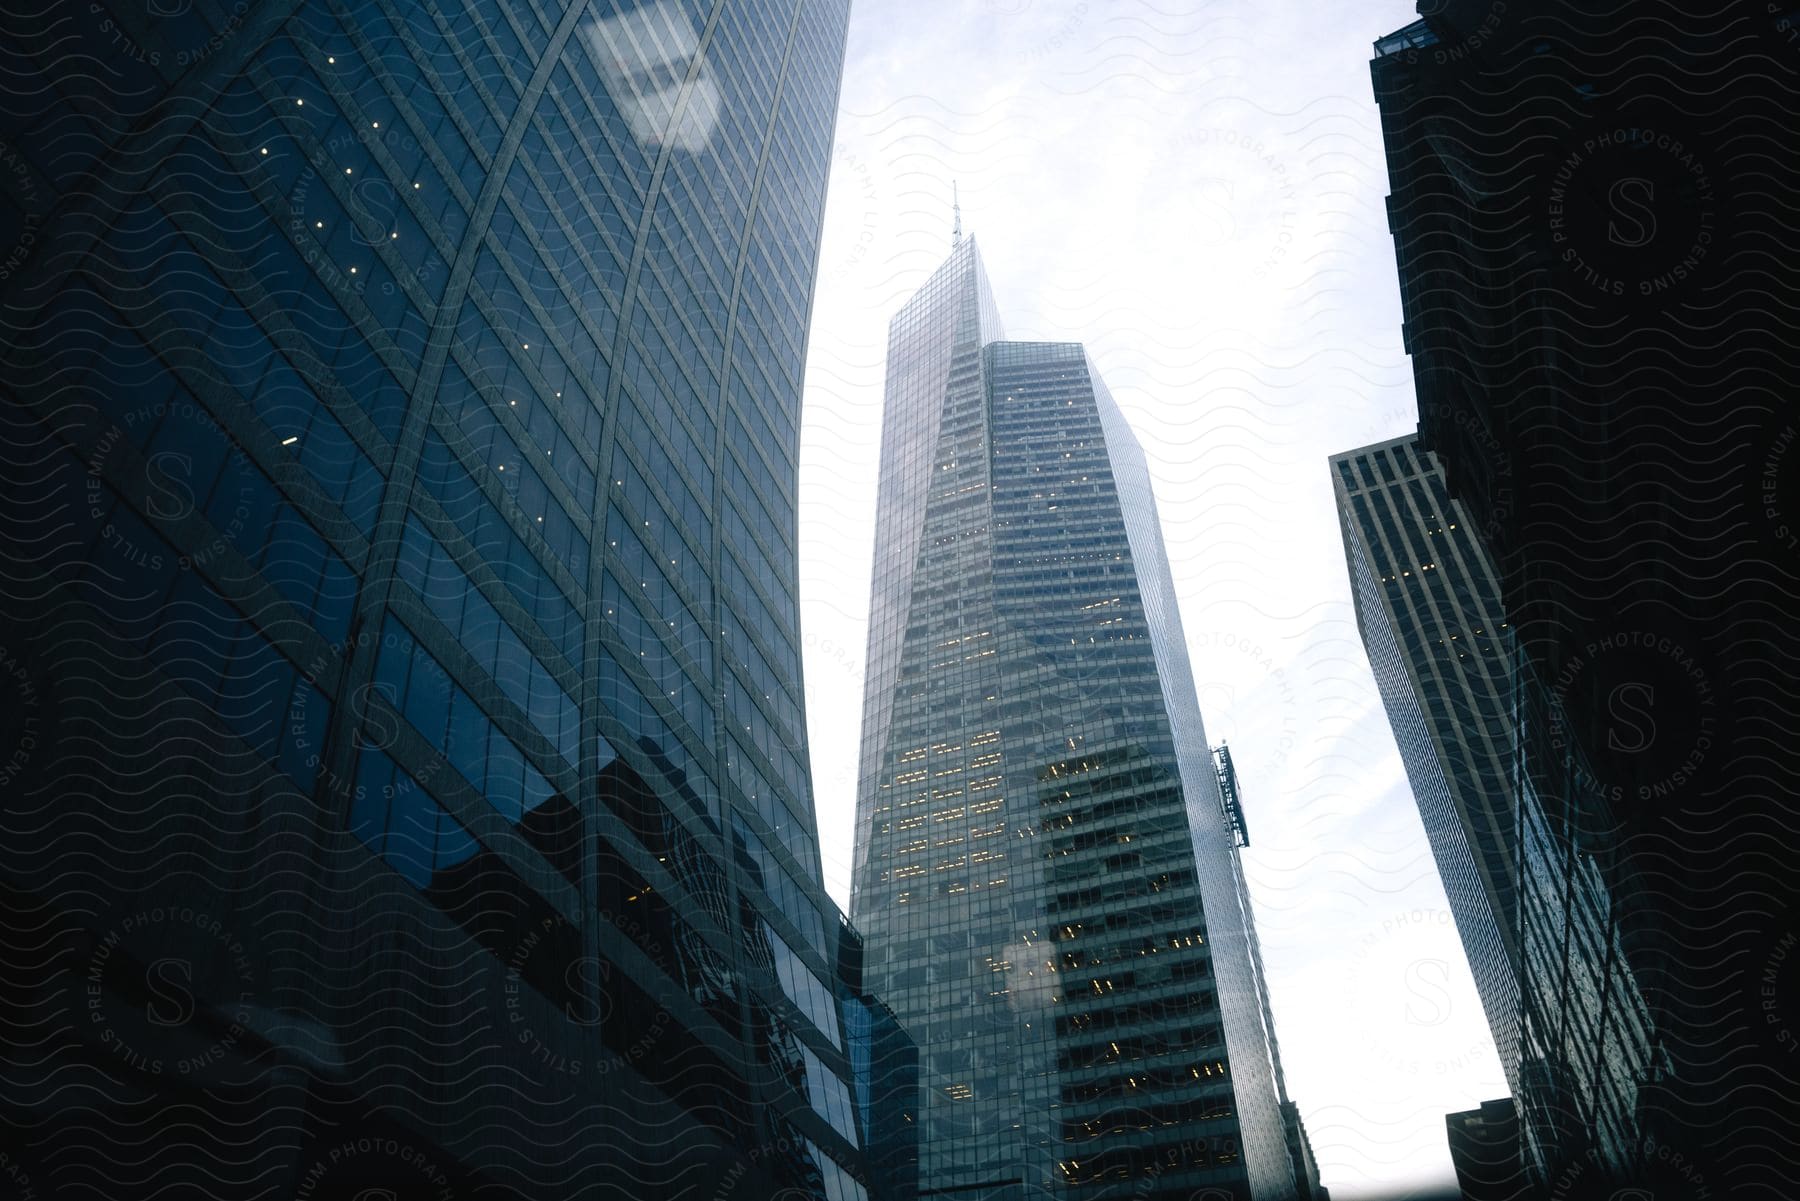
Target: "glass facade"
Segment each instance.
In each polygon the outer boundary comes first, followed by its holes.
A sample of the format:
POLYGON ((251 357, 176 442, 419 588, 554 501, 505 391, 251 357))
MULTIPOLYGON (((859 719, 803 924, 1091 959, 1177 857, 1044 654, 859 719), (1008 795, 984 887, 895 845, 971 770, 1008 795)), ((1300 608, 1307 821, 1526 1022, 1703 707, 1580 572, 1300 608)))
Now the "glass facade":
POLYGON ((855 1103, 869 1179, 871 1201, 913 1201, 921 1188, 918 1170, 919 1108, 920 1102, 918 1048, 891 1010, 863 986, 864 942, 847 922, 841 927, 840 964, 845 987, 842 1003, 844 1028, 855 1086, 855 1103))
POLYGON ((1520 1153, 1522 1166, 1545 1188, 1565 1187, 1574 1163, 1604 1178, 1640 1182, 1647 1180, 1645 1148, 1656 1142, 1641 1120, 1655 1087, 1668 1078, 1668 1062, 1638 977, 1625 953, 1624 909, 1601 868, 1611 841, 1610 814, 1579 749, 1563 745, 1553 760, 1541 750, 1558 742, 1550 731, 1565 728, 1560 699, 1544 687, 1530 658, 1515 649, 1512 712, 1517 729, 1509 764, 1519 802, 1510 839, 1518 858, 1517 902, 1521 960, 1518 1022, 1520 1153))
POLYGON ((891 322, 852 915, 867 939, 865 978, 918 1042, 923 1089, 919 1177, 941 1196, 1015 1199, 1028 1195, 1093 1196, 1124 1188, 1139 1196, 1291 1196, 1294 1187, 1233 851, 1199 714, 1142 454, 1080 345, 1004 343, 974 239, 966 240, 891 322))
POLYGON ((154 16, 124 3, 53 7, 31 27, 8 21, 0 115, 0 241, 13 250, 0 277, 0 505, 8 530, 4 657, 35 702, 29 747, 9 765, 0 854, 8 910, 37 915, 36 936, 6 949, 7 989, 41 1053, 5 1064, 9 1146, 44 1195, 348 1196, 365 1187, 559 1195, 578 1177, 630 1196, 866 1196, 833 907, 821 888, 799 673, 794 501, 802 364, 848 10, 846 0, 314 0, 230 5, 194 0, 154 16), (148 1157, 96 1133, 122 1124, 158 1148, 148 1157))

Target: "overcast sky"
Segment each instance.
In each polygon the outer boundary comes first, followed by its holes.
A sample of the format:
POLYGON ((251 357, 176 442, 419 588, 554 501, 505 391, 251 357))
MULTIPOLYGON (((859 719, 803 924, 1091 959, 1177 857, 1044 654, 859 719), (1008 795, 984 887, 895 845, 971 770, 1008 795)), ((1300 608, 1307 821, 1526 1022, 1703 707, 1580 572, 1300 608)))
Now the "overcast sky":
POLYGON ((1304 1113, 1326 1183, 1339 1201, 1433 1193, 1451 1179, 1443 1115, 1508 1092, 1356 629, 1326 463, 1329 454, 1413 431, 1416 413, 1384 203, 1388 183, 1368 71, 1372 40, 1414 19, 1411 0, 1346 5, 1270 0, 857 0, 853 13, 810 349, 800 471, 800 564, 808 715, 827 886, 847 905, 887 321, 950 250, 950 181, 959 181, 965 229, 977 235, 1009 338, 1085 341, 1148 453, 1210 739, 1232 744, 1253 843, 1246 855, 1290 1091, 1304 1113))

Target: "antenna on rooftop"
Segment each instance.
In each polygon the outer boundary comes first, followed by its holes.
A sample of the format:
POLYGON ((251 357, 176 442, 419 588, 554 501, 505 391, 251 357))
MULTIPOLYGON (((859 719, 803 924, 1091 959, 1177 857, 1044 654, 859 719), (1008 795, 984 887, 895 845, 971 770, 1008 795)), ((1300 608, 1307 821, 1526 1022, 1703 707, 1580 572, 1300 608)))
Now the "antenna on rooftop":
POLYGON ((961 245, 962 229, 959 195, 957 191, 957 183, 953 179, 953 211, 954 215, 953 246, 961 245))

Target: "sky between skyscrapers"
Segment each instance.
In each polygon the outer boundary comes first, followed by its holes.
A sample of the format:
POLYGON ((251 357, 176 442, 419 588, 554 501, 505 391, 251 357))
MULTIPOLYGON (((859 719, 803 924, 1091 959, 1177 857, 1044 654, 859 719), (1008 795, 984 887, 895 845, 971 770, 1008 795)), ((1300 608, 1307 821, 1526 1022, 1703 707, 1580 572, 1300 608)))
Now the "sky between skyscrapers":
POLYGON ((814 317, 802 440, 801 585, 812 756, 827 887, 847 899, 887 319, 942 261, 950 245, 952 179, 960 188, 965 226, 978 232, 1009 338, 1084 341, 1147 452, 1209 735, 1230 741, 1257 824, 1247 859, 1291 1092, 1301 1100, 1326 1181, 1336 1197, 1380 1196, 1450 1180, 1442 1116, 1507 1091, 1355 625, 1325 460, 1330 453, 1410 432, 1416 420, 1385 211, 1386 172, 1367 68, 1372 39, 1415 18, 1407 0, 1357 10, 1229 2, 1171 14, 1144 3, 947 2, 857 9, 852 24, 814 317))

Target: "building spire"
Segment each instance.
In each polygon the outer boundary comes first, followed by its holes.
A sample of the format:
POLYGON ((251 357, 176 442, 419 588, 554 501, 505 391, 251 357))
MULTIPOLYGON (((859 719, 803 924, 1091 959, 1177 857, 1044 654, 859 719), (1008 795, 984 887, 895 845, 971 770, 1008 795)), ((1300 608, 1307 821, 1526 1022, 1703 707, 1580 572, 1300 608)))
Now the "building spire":
POLYGON ((962 234, 962 228, 959 195, 957 191, 957 183, 953 179, 953 210, 954 216, 953 239, 953 246, 960 245, 962 234))

